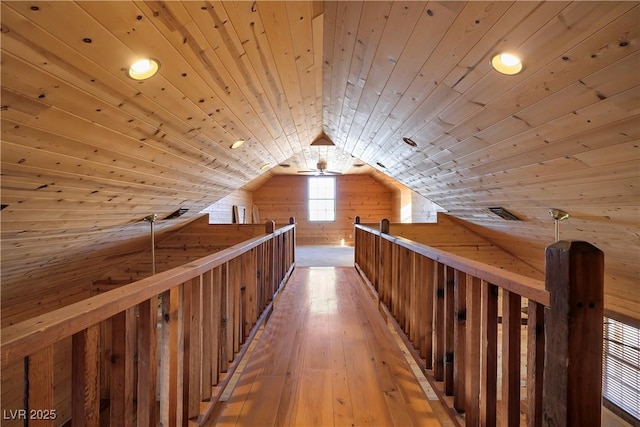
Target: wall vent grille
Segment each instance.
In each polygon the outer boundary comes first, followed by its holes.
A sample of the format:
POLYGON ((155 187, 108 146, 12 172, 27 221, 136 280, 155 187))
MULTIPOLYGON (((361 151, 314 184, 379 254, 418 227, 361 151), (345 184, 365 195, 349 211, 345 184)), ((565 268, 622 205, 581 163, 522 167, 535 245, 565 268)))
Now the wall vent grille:
POLYGON ((489 207, 488 209, 495 214, 499 216, 505 220, 514 221, 522 221, 517 216, 502 207, 489 207))
POLYGON ((186 213, 189 209, 187 208, 179 208, 179 209, 170 214, 164 218, 164 220, 168 220, 177 218, 181 216, 186 213))

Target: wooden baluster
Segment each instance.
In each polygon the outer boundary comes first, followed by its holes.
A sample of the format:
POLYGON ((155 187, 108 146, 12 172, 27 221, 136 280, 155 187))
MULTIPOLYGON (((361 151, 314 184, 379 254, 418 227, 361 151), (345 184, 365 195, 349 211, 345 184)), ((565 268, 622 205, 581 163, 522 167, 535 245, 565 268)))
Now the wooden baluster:
POLYGON ((396 244, 391 244, 391 282, 390 305, 389 307, 393 317, 398 320, 399 314, 399 309, 400 305, 399 302, 400 298, 399 279, 399 272, 400 268, 399 263, 399 248, 396 244))
POLYGON ((201 393, 201 363, 202 349, 201 337, 202 309, 202 275, 191 280, 190 285, 190 296, 185 290, 185 298, 190 297, 189 308, 189 317, 185 309, 185 367, 184 371, 185 385, 185 415, 182 419, 193 419, 197 418, 200 412, 201 393))
MULTIPOLYGON (((239 350, 242 340, 243 333, 242 330, 242 315, 243 317, 241 302, 242 297, 241 292, 242 282, 241 284, 242 274, 242 261, 240 257, 230 260, 230 265, 232 269, 232 274, 230 275, 232 295, 232 302, 233 306, 232 311, 233 335, 233 352, 229 361, 232 362, 239 350)), ((280 279, 280 274, 278 274, 278 284, 280 279)), ((280 258, 276 257, 276 261, 280 258)))
POLYGON ((201 387, 200 392, 202 401, 211 399, 212 394, 212 386, 213 370, 215 366, 212 362, 214 358, 215 346, 215 339, 213 334, 214 326, 213 308, 214 304, 213 297, 213 271, 209 270, 202 275, 202 323, 201 327, 202 339, 201 372, 201 377, 200 381, 201 387))
POLYGON ((527 357, 527 425, 530 427, 540 427, 542 424, 542 407, 543 385, 544 359, 545 340, 544 325, 544 306, 535 302, 530 300, 528 308, 527 337, 528 344, 527 357))
POLYGON ((375 279, 374 286, 378 293, 380 300, 382 297, 382 278, 381 280, 382 268, 383 255, 382 248, 382 240, 380 236, 376 235, 372 235, 369 237, 373 240, 374 246, 375 256, 370 260, 375 279))
POLYGON ((211 357, 212 371, 211 383, 214 387, 219 381, 219 375, 222 371, 221 362, 221 357, 224 340, 222 335, 223 331, 223 277, 224 265, 213 269, 212 280, 212 306, 211 317, 212 329, 211 333, 212 339, 212 353, 211 357))
POLYGON ((178 379, 181 372, 179 366, 182 353, 182 345, 181 341, 182 335, 180 331, 182 324, 182 286, 178 286, 162 294, 161 298, 162 324, 160 342, 160 370, 159 374, 160 380, 160 410, 159 421, 162 426, 172 427, 177 426, 178 414, 181 414, 182 398, 178 399, 179 393, 182 383, 181 379, 179 384, 178 379))
POLYGON ((503 405, 501 426, 519 426, 520 422, 520 401, 521 343, 521 296, 503 289, 502 304, 502 405, 503 405))
MULTIPOLYGON (((248 338, 252 328, 254 325, 260 313, 256 304, 257 288, 256 278, 254 273, 257 267, 257 249, 254 248, 247 254, 246 259, 248 265, 243 268, 244 274, 244 286, 246 287, 244 299, 243 303, 246 311, 243 328, 244 330, 244 342, 248 338)), ((288 250, 287 252, 287 258, 291 257, 288 250)), ((290 265, 288 261, 286 265, 290 265)))
MULTIPOLYGON (((271 301, 275 292, 276 288, 276 283, 277 279, 276 275, 276 248, 277 250, 276 242, 273 237, 268 243, 267 255, 268 265, 268 281, 269 285, 268 292, 268 300, 271 301)), ((266 222, 266 234, 273 234, 275 231, 275 221, 271 220, 266 222)))
POLYGON ((482 284, 481 280, 473 276, 467 275, 466 280, 466 337, 465 348, 467 356, 465 360, 465 375, 466 379, 465 386, 465 414, 466 426, 473 427, 480 426, 480 384, 481 362, 481 317, 482 311, 481 306, 482 288, 482 284))
POLYGON ((53 427, 55 418, 57 418, 54 407, 54 377, 53 346, 48 346, 29 356, 25 359, 28 381, 28 387, 26 391, 28 394, 27 400, 28 404, 27 411, 27 415, 31 415, 31 411, 42 411, 35 413, 40 414, 48 415, 48 417, 29 417, 28 425, 39 427, 53 427))
MULTIPOLYGON (((295 227, 291 230, 290 235, 291 233, 290 242, 290 261, 289 265, 294 264, 295 264, 295 257, 296 235, 296 227, 295 227)), ((289 224, 296 224, 296 220, 295 217, 290 217, 289 222, 289 224)), ((260 313, 258 313, 259 317, 260 313)))
POLYGON ((220 372, 227 372, 229 360, 228 355, 231 350, 232 353, 232 345, 230 345, 229 333, 229 329, 231 322, 229 318, 230 314, 229 313, 230 307, 229 300, 228 263, 225 263, 222 267, 221 271, 220 292, 220 301, 219 299, 220 310, 220 372))
POLYGON ((454 343, 454 364, 453 368, 454 384, 454 408, 459 412, 465 412, 465 385, 466 381, 465 370, 465 366, 466 352, 465 348, 466 340, 466 284, 467 276, 465 273, 455 270, 455 277, 454 292, 455 306, 454 310, 455 314, 454 343))
POLYGON ((226 279, 224 284, 225 292, 225 330, 226 342, 225 346, 226 350, 225 358, 227 364, 233 361, 235 351, 234 350, 234 331, 235 323, 234 325, 235 314, 234 310, 235 306, 235 296, 234 298, 235 291, 234 287, 235 267, 233 264, 233 260, 232 260, 226 264, 226 279))
POLYGON ((402 262, 401 266, 402 278, 402 306, 404 329, 406 336, 411 338, 412 316, 411 318, 412 310, 412 301, 411 297, 412 279, 411 281, 412 273, 412 269, 411 262, 412 252, 406 248, 402 248, 402 262))
POLYGON ((192 311, 192 281, 187 281, 182 286, 183 291, 182 298, 182 322, 179 331, 181 338, 182 345, 178 354, 178 398, 182 405, 178 405, 178 413, 177 415, 180 425, 187 425, 189 416, 190 367, 191 351, 191 339, 190 322, 192 311))
POLYGON ((99 374, 99 341, 100 327, 98 323, 73 335, 72 342, 72 417, 74 425, 91 426, 98 426, 100 422, 100 401, 99 374))
POLYGON ((543 401, 543 419, 545 424, 562 426, 567 425, 585 426, 597 424, 601 418, 602 380, 603 315, 604 307, 604 255, 599 249, 585 242, 573 242, 559 241, 546 248, 546 266, 545 285, 550 294, 551 307, 545 316, 546 347, 545 351, 543 401))
MULTIPOLYGON (((392 258, 391 249, 387 240, 381 236, 378 237, 379 241, 378 273, 377 275, 379 279, 379 296, 381 301, 389 308, 391 308, 390 304, 391 298, 390 286, 392 258)), ((389 234, 390 228, 390 224, 388 219, 384 219, 380 221, 380 234, 389 234)))
POLYGON ((262 312, 266 306, 266 301, 264 289, 265 289, 264 262, 264 257, 266 242, 257 247, 257 269, 256 273, 257 289, 256 299, 257 298, 258 313, 262 312))
POLYGON ((134 417, 135 413, 134 400, 135 381, 134 372, 135 347, 136 333, 135 314, 132 308, 113 316, 111 325, 112 339, 110 398, 110 419, 112 423, 127 427, 134 425, 134 417))
POLYGON ((156 425, 156 401, 157 379, 157 334, 158 312, 158 300, 154 298, 139 304, 138 339, 138 375, 137 408, 137 424, 141 426, 149 426, 156 425))
POLYGON ((444 355, 444 389, 446 395, 451 396, 454 394, 454 353, 455 297, 455 284, 454 269, 446 265, 445 270, 445 305, 444 323, 445 340, 444 355))
POLYGON ((434 299, 434 292, 435 266, 434 261, 421 255, 421 282, 424 289, 423 294, 422 323, 422 350, 421 355, 425 360, 425 369, 433 369, 433 345, 434 299))
POLYGON ((436 263, 436 267, 434 272, 435 276, 435 284, 434 288, 435 292, 434 301, 435 306, 434 325, 434 331, 435 335, 434 344, 434 351, 433 374, 436 381, 444 381, 444 366, 445 344, 445 268, 444 264, 436 263))
POLYGON ((480 413, 481 425, 491 427, 496 425, 497 376, 497 329, 498 321, 497 317, 498 307, 498 287, 483 281, 482 284, 482 315, 481 319, 482 325, 482 368, 480 396, 481 402, 480 413))
POLYGON ((421 343, 420 340, 420 323, 419 319, 422 308, 419 304, 422 293, 422 289, 418 284, 419 271, 418 256, 415 252, 410 252, 409 255, 408 272, 409 270, 408 279, 410 292, 408 299, 408 309, 410 314, 409 331, 410 340, 415 348, 420 352, 421 343))

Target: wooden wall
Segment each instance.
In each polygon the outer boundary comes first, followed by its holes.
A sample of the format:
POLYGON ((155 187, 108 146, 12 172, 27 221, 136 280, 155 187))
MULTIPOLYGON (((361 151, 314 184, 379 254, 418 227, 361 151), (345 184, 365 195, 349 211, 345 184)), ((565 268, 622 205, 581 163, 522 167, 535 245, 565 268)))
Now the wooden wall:
POLYGON ((246 208, 247 218, 247 223, 253 223, 251 214, 253 205, 253 192, 242 189, 239 189, 234 191, 225 197, 203 210, 202 213, 209 213, 209 223, 214 224, 229 224, 233 223, 233 217, 232 212, 233 206, 243 206, 246 208))
POLYGON ((412 222, 417 223, 429 223, 437 221, 438 212, 444 211, 445 210, 435 203, 412 190, 411 197, 411 214, 412 222))
MULTIPOLYGON (((217 252, 221 250, 265 233, 265 226, 261 224, 244 224, 240 225, 218 224, 210 224, 208 215, 203 215, 176 232, 163 238, 156 242, 155 250, 156 272, 159 273, 179 266, 217 252)), ((100 293, 142 279, 151 275, 152 269, 151 249, 149 245, 146 249, 131 256, 93 281, 91 287, 92 294, 100 293)))
POLYGON ((458 255, 530 277, 542 280, 544 279, 544 272, 520 259, 510 252, 481 236, 466 226, 465 222, 440 212, 437 216, 437 223, 405 224, 392 223, 390 227, 390 234, 403 237, 412 240, 458 255))
POLYGON ((336 221, 311 223, 307 220, 307 176, 276 175, 254 192, 254 203, 258 206, 262 220, 273 219, 278 224, 287 224, 290 217, 295 217, 297 224, 297 245, 340 245, 340 239, 344 239, 346 245, 353 245, 353 225, 355 216, 360 216, 363 222, 377 222, 384 218, 393 218, 394 192, 370 175, 344 175, 336 177, 337 204, 336 221))

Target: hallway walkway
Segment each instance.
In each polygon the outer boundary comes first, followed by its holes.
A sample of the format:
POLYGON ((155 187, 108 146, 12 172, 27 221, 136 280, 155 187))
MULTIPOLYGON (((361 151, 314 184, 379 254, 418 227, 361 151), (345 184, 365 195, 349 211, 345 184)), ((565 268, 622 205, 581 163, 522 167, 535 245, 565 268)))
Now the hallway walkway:
POLYGON ((398 345, 353 267, 298 267, 277 300, 274 311, 263 331, 257 336, 247 362, 232 393, 222 407, 218 419, 209 425, 224 426, 409 426, 434 426, 441 425, 430 403, 438 410, 439 402, 429 402, 398 345))

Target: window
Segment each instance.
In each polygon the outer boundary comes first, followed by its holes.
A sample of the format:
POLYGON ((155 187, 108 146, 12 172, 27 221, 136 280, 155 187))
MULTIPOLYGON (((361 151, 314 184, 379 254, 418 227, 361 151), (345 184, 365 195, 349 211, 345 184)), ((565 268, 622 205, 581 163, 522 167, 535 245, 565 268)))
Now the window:
POLYGON ((336 186, 334 177, 310 177, 308 181, 308 209, 309 221, 335 221, 335 190, 336 186))
POLYGON ((604 354, 603 377, 603 397, 636 419, 640 419, 640 330, 631 326, 609 318, 605 318, 604 329, 604 354))

